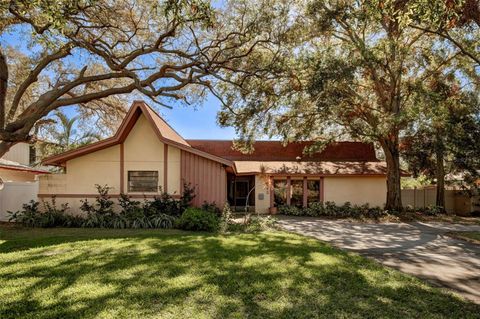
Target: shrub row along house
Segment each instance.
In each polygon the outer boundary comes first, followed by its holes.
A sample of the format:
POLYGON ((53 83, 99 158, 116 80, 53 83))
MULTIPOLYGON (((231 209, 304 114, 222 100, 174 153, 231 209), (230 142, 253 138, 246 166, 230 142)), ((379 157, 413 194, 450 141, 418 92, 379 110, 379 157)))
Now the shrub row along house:
POLYGON ((386 191, 386 164, 378 160, 372 144, 353 142, 341 142, 329 145, 323 151, 310 155, 302 154, 305 147, 312 142, 298 142, 284 146, 279 141, 260 141, 255 143, 253 154, 244 154, 232 148, 232 141, 218 140, 185 140, 143 101, 135 101, 115 135, 102 141, 45 159, 44 164, 64 167, 66 173, 40 176, 39 198, 46 199, 55 196, 58 203, 68 202, 74 211, 80 206, 80 200, 97 196, 95 184, 111 186, 110 194, 114 198, 123 193, 135 198, 151 198, 159 195, 164 191, 177 197, 181 194, 184 184, 189 184, 195 188, 194 206, 215 202, 220 208, 228 201, 230 205, 238 210, 247 207, 260 213, 266 213, 281 205, 307 206, 310 202, 329 201, 341 204, 347 201, 357 204, 383 205, 386 191))

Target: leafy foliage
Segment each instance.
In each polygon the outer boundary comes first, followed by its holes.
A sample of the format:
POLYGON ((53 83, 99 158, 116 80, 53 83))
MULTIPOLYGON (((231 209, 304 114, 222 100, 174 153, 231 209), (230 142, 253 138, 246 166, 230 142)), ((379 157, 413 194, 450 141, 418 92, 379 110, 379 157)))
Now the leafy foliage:
POLYGON ((212 202, 210 203, 206 201, 204 201, 201 207, 203 210, 211 212, 217 215, 221 215, 222 213, 222 212, 215 202, 212 202))
POLYGON ((221 6, 215 6, 208 0, 153 1, 147 0, 130 1, 126 0, 92 0, 72 1, 16 0, 0 2, 0 99, 0 157, 15 143, 29 141, 31 132, 49 118, 51 112, 65 106, 73 106, 85 123, 92 123, 104 133, 109 133, 114 129, 125 112, 124 98, 127 93, 144 95, 160 105, 169 107, 173 104, 191 105, 199 103, 211 92, 219 97, 217 88, 220 84, 242 88, 241 78, 260 75, 269 62, 258 58, 264 50, 274 50, 274 44, 278 39, 274 30, 266 30, 262 9, 269 9, 270 4, 266 2, 258 3, 255 9, 236 1, 227 1, 221 6), (4 36, 14 32, 16 37, 13 41, 4 36), (255 63, 244 63, 250 56, 255 57, 255 63), (238 72, 241 76, 235 79, 229 75, 238 72), (29 49, 17 49, 16 42, 29 49))
POLYGON ((28 227, 59 227, 57 226, 66 227, 80 227, 83 221, 81 217, 69 214, 68 211, 69 209, 68 204, 62 204, 59 209, 57 206, 55 197, 53 197, 51 202, 43 201, 43 210, 40 209, 40 202, 32 200, 28 203, 24 204, 21 211, 13 212, 9 212, 10 216, 9 221, 17 222, 28 227))
POLYGON ((15 213, 10 213, 10 221, 17 222, 29 227, 75 227, 98 228, 114 228, 118 229, 133 228, 173 228, 178 217, 188 206, 194 196, 194 189, 185 184, 184 188, 184 193, 179 200, 175 200, 172 196, 165 193, 151 201, 146 200, 142 203, 138 201, 133 200, 125 194, 121 194, 118 201, 121 211, 117 213, 114 209, 115 203, 111 198, 108 193, 110 189, 107 185, 96 185, 98 195, 93 203, 89 202, 87 199, 83 200, 80 209, 84 212, 84 216, 68 214, 68 205, 64 204, 58 209, 55 198, 52 198, 52 202, 43 202, 44 209, 40 211, 40 203, 35 201, 23 205, 23 210, 15 213))
POLYGON ((219 217, 215 213, 198 208, 191 207, 186 209, 176 223, 176 226, 181 229, 186 230, 202 231, 213 232, 219 230, 219 217))
POLYGON ((182 194, 179 200, 176 199, 171 195, 164 191, 160 196, 154 198, 154 200, 150 201, 144 203, 144 209, 146 215, 150 215, 158 213, 162 213, 173 216, 178 217, 184 212, 187 207, 189 207, 191 202, 195 196, 195 189, 188 184, 184 184, 182 194))
POLYGON ((379 207, 371 207, 367 204, 361 205, 352 205, 349 201, 340 206, 336 205, 334 202, 326 201, 325 203, 319 202, 312 203, 306 208, 301 208, 294 206, 279 206, 279 213, 284 215, 297 216, 323 217, 344 218, 372 218, 376 219, 387 215, 389 213, 379 207))
POLYGON ((224 233, 228 231, 229 227, 232 223, 232 211, 230 206, 228 202, 226 203, 225 204, 223 210, 222 209, 219 225, 219 231, 220 233, 224 233))

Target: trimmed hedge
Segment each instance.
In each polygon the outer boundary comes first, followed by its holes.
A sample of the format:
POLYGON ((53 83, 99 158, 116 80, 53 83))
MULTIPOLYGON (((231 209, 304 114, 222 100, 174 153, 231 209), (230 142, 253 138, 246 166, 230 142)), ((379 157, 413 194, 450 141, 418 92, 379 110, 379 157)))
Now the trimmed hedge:
POLYGON ((379 218, 387 215, 389 213, 379 207, 371 207, 367 204, 361 205, 353 205, 349 202, 347 202, 343 205, 339 206, 332 202, 327 201, 326 203, 318 202, 310 203, 307 208, 301 208, 294 206, 280 206, 278 210, 280 214, 292 216, 330 217, 339 218, 379 218))

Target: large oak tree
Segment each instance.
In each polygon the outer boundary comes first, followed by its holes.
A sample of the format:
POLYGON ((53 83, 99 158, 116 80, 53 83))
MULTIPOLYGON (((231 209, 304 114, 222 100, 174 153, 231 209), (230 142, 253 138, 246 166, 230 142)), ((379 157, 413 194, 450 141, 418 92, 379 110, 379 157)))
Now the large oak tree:
POLYGON ((34 127, 55 110, 67 106, 77 106, 80 113, 108 115, 103 125, 108 125, 123 112, 122 95, 134 92, 146 96, 159 104, 168 106, 177 101, 189 104, 210 93, 218 96, 217 85, 222 82, 231 87, 241 87, 245 79, 262 76, 269 62, 255 57, 264 56, 261 52, 275 50, 276 30, 272 30, 263 12, 273 12, 266 2, 258 2, 255 13, 243 14, 249 8, 240 1, 227 2, 220 8, 213 8, 207 0, 142 0, 134 1, 82 0, 60 1, 34 0, 8 0, 0 2, 0 40, 10 35, 18 41, 18 48, 3 39, 0 47, 0 157, 15 143, 31 140, 34 127), (240 63, 246 59, 253 59, 256 63, 240 63), (237 74, 233 80, 231 73, 237 74))
POLYGON ((424 61, 431 45, 431 39, 424 36, 427 31, 404 27, 401 20, 402 0, 398 6, 381 6, 375 1, 309 1, 306 6, 297 6, 287 14, 291 22, 289 31, 284 35, 285 42, 283 48, 289 53, 283 55, 277 71, 284 75, 268 81, 252 79, 249 89, 240 95, 229 97, 234 110, 225 109, 219 116, 221 124, 236 126, 241 138, 247 141, 254 139, 259 132, 281 136, 286 142, 299 139, 312 139, 326 141, 333 138, 345 137, 376 142, 383 151, 387 165, 387 186, 386 209, 398 211, 402 209, 400 182, 401 173, 399 144, 402 131, 414 120, 412 92, 415 83, 433 76, 434 72, 424 67, 424 61))

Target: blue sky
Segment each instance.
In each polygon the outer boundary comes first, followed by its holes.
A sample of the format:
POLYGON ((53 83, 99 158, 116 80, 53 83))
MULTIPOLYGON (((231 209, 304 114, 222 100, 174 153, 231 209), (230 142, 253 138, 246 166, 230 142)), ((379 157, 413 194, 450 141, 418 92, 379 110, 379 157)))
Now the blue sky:
MULTIPOLYGON (((179 133, 185 138, 190 139, 232 139, 236 136, 233 128, 222 128, 217 124, 216 119, 217 112, 220 110, 220 102, 213 96, 209 96, 202 105, 196 108, 188 107, 174 106, 173 109, 169 109, 155 105, 145 97, 144 100, 158 111, 163 118, 179 133)), ((17 28, 9 32, 3 33, 0 37, 0 41, 14 47, 23 52, 30 54, 32 49, 27 46, 27 41, 22 41, 22 37, 28 36, 28 31, 24 28, 17 28)), ((73 107, 61 108, 70 118, 76 115, 73 107)), ((139 94, 131 94, 136 96, 139 94)))
POLYGON ((196 109, 185 107, 174 107, 173 109, 161 108, 156 108, 162 117, 179 133, 186 139, 232 139, 235 137, 235 133, 234 129, 230 127, 226 128, 221 128, 216 122, 216 117, 217 113, 220 109, 220 103, 215 97, 210 97, 203 103, 204 104, 196 109))

